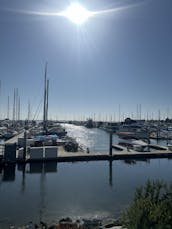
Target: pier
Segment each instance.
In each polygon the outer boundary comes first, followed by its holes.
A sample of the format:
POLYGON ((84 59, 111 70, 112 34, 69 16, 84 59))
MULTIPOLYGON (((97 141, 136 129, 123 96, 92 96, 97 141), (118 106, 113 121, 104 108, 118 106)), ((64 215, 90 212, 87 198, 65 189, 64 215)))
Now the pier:
POLYGON ((60 147, 59 147, 57 147, 58 151, 57 157, 55 158, 47 158, 33 159, 29 158, 29 155, 27 156, 25 161, 21 160, 22 159, 17 158, 16 162, 22 162, 26 163, 35 162, 44 162, 48 161, 65 162, 89 161, 112 160, 121 160, 132 159, 130 160, 139 159, 148 159, 167 158, 172 158, 172 151, 167 150, 154 150, 150 152, 139 152, 132 150, 128 151, 125 147, 123 150, 115 151, 112 152, 112 155, 109 155, 109 152, 103 152, 105 153, 99 152, 92 152, 88 153, 84 152, 66 152, 61 145, 60 147))
POLYGON ((88 161, 107 160, 114 160, 133 159, 142 159, 161 158, 172 158, 172 151, 164 150, 155 150, 151 152, 139 152, 132 150, 129 151, 126 149, 121 150, 117 151, 113 151, 111 156, 110 157, 109 152, 101 153, 90 152, 89 154, 81 152, 69 153, 71 152, 66 152, 61 148, 60 150, 59 148, 59 152, 58 156, 57 161, 61 162, 70 161, 68 162, 79 161, 88 161))
MULTIPOLYGON (((111 140, 110 143, 110 150, 106 152, 93 152, 89 151, 85 152, 80 151, 78 152, 66 152, 63 146, 51 146, 33 147, 27 146, 27 151, 25 160, 23 156, 19 155, 19 150, 17 147, 16 152, 16 159, 12 161, 14 162, 12 163, 20 163, 43 162, 50 161, 61 162, 69 162, 86 161, 90 161, 111 160, 109 161, 116 160, 127 160, 125 159, 133 160, 142 159, 165 158, 172 158, 172 151, 168 147, 151 144, 148 145, 150 149, 150 151, 146 151, 142 152, 131 149, 129 149, 126 147, 119 145, 112 144, 111 140), (41 154, 38 152, 41 156, 31 156, 31 152, 33 149, 35 153, 37 153, 37 149, 38 151, 42 149, 41 154), (50 151, 51 156, 48 156, 48 155, 50 151)), ((19 138, 23 138, 24 136, 24 130, 23 132, 6 141, 5 142, 6 145, 11 144, 17 144, 19 138)), ((7 162, 5 158, 4 156, 4 160, 1 160, 1 164, 7 162)), ((9 159, 8 163, 10 163, 9 159)), ((33 155, 33 151, 32 154, 33 155)))
POLYGON ((5 144, 10 144, 17 143, 18 139, 18 138, 22 138, 24 135, 24 130, 23 132, 19 134, 14 136, 14 137, 11 138, 6 141, 5 140, 5 144))

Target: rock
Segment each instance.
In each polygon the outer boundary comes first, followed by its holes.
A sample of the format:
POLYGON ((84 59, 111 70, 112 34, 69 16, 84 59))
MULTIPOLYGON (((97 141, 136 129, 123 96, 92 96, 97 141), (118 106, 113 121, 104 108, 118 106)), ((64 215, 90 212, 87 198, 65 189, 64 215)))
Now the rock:
POLYGON ((48 229, 59 229, 58 225, 50 225, 52 226, 48 227, 48 229))
POLYGON ((71 218, 67 217, 65 218, 63 218, 60 220, 59 221, 60 224, 65 223, 72 223, 73 222, 71 218))
POLYGON ((47 229, 48 228, 46 223, 45 223, 41 221, 40 223, 41 227, 41 229, 47 229))

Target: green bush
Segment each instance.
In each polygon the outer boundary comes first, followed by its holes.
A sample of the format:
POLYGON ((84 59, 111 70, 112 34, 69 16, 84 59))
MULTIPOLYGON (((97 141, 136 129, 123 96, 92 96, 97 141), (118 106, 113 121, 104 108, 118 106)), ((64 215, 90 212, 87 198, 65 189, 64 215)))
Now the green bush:
POLYGON ((161 181, 148 181, 144 187, 141 187, 136 190, 135 196, 133 202, 126 212, 123 214, 122 221, 123 227, 127 228, 128 229, 171 229, 172 227, 172 184, 168 186, 163 182, 161 181))

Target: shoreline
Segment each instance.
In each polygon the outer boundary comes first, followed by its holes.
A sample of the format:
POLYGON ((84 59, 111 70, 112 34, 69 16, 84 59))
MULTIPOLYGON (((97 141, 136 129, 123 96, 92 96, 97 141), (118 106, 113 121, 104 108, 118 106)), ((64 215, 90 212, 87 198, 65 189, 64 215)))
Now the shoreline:
MULTIPOLYGON (((69 217, 65 217, 67 218, 63 218, 56 222, 56 221, 50 223, 42 221, 38 222, 40 223, 33 222, 31 221, 23 225, 18 226, 14 225, 6 225, 5 228, 16 229, 107 229, 105 228, 114 229, 118 229, 122 228, 121 224, 121 220, 119 219, 106 218, 102 219, 97 217, 98 218, 89 218, 77 219, 75 220, 69 217)), ((1 222, 0 224, 1 226, 1 222)))

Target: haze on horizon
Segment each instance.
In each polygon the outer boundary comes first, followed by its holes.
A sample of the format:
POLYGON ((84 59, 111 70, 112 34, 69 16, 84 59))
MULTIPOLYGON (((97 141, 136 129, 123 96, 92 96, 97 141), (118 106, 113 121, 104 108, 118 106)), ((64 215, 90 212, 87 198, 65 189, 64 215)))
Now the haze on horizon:
MULTIPOLYGON (((162 116, 172 117, 171 87, 172 83, 172 47, 171 43, 172 37, 172 0, 142 0, 137 1, 131 0, 109 0, 93 1, 87 0, 79 1, 85 8, 91 11, 98 11, 123 7, 124 9, 106 14, 98 15, 89 19, 83 24, 79 26, 72 23, 64 17, 60 17, 20 13, 20 11, 27 12, 53 12, 66 9, 69 5, 69 1, 58 2, 54 0, 50 1, 44 0, 32 0, 28 1, 18 0, 0 0, 0 72, 1 88, 0 107, 1 117, 6 115, 8 94, 10 98, 10 113, 12 109, 14 88, 18 88, 21 99, 21 114, 23 118, 27 117, 27 106, 29 99, 33 116, 43 97, 43 82, 45 62, 48 61, 48 77, 50 81, 49 112, 49 118, 77 118, 82 115, 89 117, 92 113, 103 117, 116 114, 117 121, 119 105, 122 113, 127 116, 136 115, 136 109, 141 103, 143 116, 148 112, 151 117, 153 112, 156 118, 160 109, 162 116)), ((42 118, 42 109, 38 118, 42 118)))

